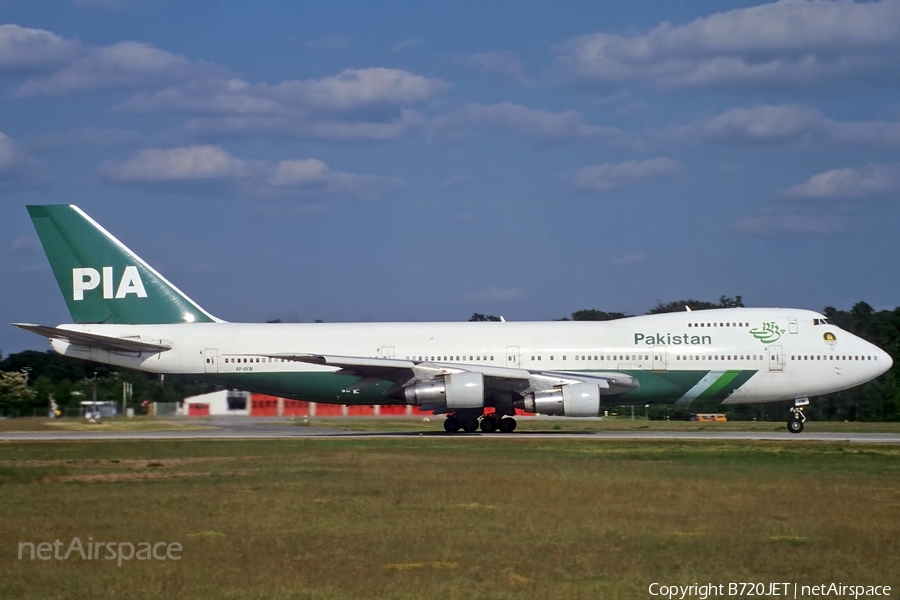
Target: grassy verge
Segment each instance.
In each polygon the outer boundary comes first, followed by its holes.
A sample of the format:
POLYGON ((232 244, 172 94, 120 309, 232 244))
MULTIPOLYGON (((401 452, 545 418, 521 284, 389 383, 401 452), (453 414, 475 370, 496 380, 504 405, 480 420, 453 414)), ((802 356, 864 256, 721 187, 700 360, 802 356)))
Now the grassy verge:
POLYGON ((208 428, 198 422, 187 422, 183 420, 177 421, 169 419, 157 419, 150 417, 136 417, 132 419, 122 418, 102 419, 94 424, 80 418, 71 418, 51 419, 40 417, 29 418, 6 419, 0 420, 0 431, 6 432, 35 431, 110 431, 118 432, 131 431, 151 431, 196 430, 208 428))
MULTIPOLYGON (((769 422, 735 421, 717 423, 690 421, 653 421, 615 417, 601 419, 589 419, 546 417, 518 417, 517 431, 570 431, 574 432, 659 431, 692 432, 700 431, 759 432, 786 432, 785 422, 769 422)), ((314 418, 304 421, 299 419, 293 424, 358 431, 443 431, 443 417, 438 414, 425 421, 425 417, 393 418, 362 418, 346 417, 314 418)), ((808 421, 806 431, 857 433, 900 433, 900 423, 822 422, 808 421)))
POLYGON ((748 581, 846 582, 899 585, 895 558, 900 552, 900 448, 818 443, 657 442, 446 438, 345 440, 0 443, 0 598, 221 598, 225 599, 352 598, 647 598, 647 584, 748 581), (83 540, 180 542, 184 547, 181 561, 131 561, 118 568, 113 561, 35 561, 15 559, 19 541, 69 541, 77 535, 83 540))

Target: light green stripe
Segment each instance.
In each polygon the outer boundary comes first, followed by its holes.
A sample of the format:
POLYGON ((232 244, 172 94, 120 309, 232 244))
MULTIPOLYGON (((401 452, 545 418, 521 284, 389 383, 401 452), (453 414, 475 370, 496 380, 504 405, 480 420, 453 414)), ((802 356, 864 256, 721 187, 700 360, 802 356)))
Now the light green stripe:
POLYGON ((720 377, 706 390, 698 396, 698 399, 703 400, 708 399, 712 397, 732 382, 741 372, 740 370, 728 370, 720 377))

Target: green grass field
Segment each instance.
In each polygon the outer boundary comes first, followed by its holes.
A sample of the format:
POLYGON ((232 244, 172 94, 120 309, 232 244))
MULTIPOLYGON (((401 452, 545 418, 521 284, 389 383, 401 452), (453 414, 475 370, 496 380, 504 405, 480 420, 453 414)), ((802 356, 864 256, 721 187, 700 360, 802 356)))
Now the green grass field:
POLYGON ((2 443, 0 451, 0 598, 93 598, 354 599, 365 598, 648 598, 647 585, 655 581, 670 584, 795 581, 804 585, 829 581, 900 586, 900 451, 899 447, 836 443, 583 441, 425 436, 409 439, 335 440, 2 443), (18 542, 69 541, 76 535, 85 541, 178 542, 184 546, 181 561, 95 561, 17 560, 18 542))
MULTIPOLYGON (((616 417, 596 419, 547 417, 519 417, 517 421, 517 431, 581 431, 585 432, 624 431, 670 431, 685 432, 708 431, 786 432, 786 421, 771 422, 735 421, 726 422, 662 421, 639 419, 632 420, 626 417, 616 417)), ((443 416, 435 415, 425 422, 424 417, 388 418, 330 417, 326 418, 296 419, 293 423, 297 425, 333 428, 351 431, 404 431, 443 432, 443 416)), ((900 433, 900 422, 855 422, 815 421, 809 420, 806 432, 883 433, 900 433)))
POLYGON ((82 418, 69 418, 51 419, 44 417, 28 417, 22 418, 0 420, 0 432, 37 431, 82 431, 86 432, 101 431, 121 432, 128 431, 161 431, 206 429, 205 423, 201 420, 193 421, 147 417, 102 419, 94 423, 90 423, 82 418))

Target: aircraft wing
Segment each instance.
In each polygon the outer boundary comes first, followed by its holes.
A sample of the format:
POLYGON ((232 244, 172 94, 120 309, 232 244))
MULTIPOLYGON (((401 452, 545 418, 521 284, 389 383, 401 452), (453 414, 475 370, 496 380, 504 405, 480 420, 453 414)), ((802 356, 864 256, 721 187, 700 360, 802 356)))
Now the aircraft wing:
POLYGON ((640 386, 634 377, 620 372, 589 372, 546 371, 488 365, 449 363, 396 359, 307 354, 266 354, 270 357, 338 368, 343 372, 363 378, 363 388, 369 381, 386 380, 404 386, 420 381, 430 380, 445 375, 464 372, 477 372, 484 376, 486 387, 518 392, 522 394, 577 383, 593 383, 607 390, 606 394, 611 395, 619 394, 636 389, 640 386))
POLYGON ((172 350, 170 345, 145 342, 132 338, 119 338, 90 333, 32 324, 15 323, 12 325, 51 339, 58 339, 67 341, 73 344, 120 352, 142 352, 157 353, 172 350))

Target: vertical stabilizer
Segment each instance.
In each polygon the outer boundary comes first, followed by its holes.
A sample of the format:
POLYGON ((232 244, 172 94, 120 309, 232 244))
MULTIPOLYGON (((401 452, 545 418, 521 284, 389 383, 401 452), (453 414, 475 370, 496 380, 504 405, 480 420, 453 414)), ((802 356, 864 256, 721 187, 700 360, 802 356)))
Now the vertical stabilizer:
POLYGON ((77 207, 73 205, 47 205, 27 207, 53 271, 75 323, 144 324, 156 324, 219 321, 189 298, 77 207))

